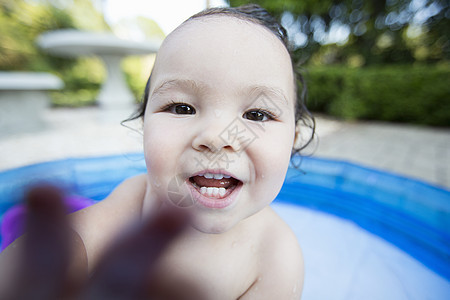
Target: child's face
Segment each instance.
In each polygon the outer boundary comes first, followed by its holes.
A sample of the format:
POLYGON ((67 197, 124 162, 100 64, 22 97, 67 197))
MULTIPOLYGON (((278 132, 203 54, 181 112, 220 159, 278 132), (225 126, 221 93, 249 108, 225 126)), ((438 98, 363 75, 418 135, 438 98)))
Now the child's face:
POLYGON ((274 200, 282 185, 288 166, 295 133, 294 104, 294 79, 289 54, 281 42, 262 26, 223 16, 192 20, 179 28, 166 39, 159 52, 152 75, 148 103, 144 119, 144 148, 152 199, 147 201, 159 200, 176 202, 177 182, 182 184, 179 191, 195 202, 191 209, 194 215, 194 227, 202 232, 221 233, 264 208, 274 200), (215 179, 209 179, 209 173, 216 174, 215 179), (221 179, 221 174, 232 177, 221 179))

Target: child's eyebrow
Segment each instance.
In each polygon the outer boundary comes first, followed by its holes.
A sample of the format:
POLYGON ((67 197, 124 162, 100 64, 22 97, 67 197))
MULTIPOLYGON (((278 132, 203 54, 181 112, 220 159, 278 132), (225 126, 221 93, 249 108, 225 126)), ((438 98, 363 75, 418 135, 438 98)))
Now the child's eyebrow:
POLYGON ((194 91, 195 92, 200 92, 204 90, 205 86, 193 80, 187 79, 173 79, 171 80, 167 80, 162 83, 153 91, 153 95, 155 95, 163 93, 168 90, 172 88, 180 88, 194 91))
POLYGON ((263 97, 262 101, 265 98, 275 99, 279 99, 284 100, 284 104, 288 104, 288 99, 282 89, 274 87, 264 86, 259 85, 255 86, 250 87, 250 94, 256 95, 257 99, 259 97, 263 97))

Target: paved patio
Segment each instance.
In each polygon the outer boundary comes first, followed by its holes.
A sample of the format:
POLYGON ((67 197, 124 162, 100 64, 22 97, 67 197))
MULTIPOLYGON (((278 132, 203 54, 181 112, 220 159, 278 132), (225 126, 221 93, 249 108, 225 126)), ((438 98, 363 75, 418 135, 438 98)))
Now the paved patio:
POLYGON ((366 166, 388 171, 421 180, 450 189, 450 129, 435 128, 373 122, 343 123, 337 123, 333 131, 321 136, 320 126, 322 122, 330 122, 327 120, 319 118, 318 146, 314 156, 350 161, 366 166))
MULTIPOLYGON (((313 151, 314 156, 348 161, 418 179, 450 189, 450 129, 442 129, 373 122, 359 122, 355 123, 341 122, 322 117, 317 117, 317 132, 318 138, 309 152, 313 151)), ((70 157, 83 157, 137 152, 142 150, 142 137, 138 132, 120 125, 120 121, 126 118, 130 112, 105 112, 97 108, 81 108, 77 109, 51 109, 44 116, 46 123, 44 127, 33 132, 0 135, 0 170, 8 169, 39 162, 70 157)), ((142 125, 138 121, 128 125, 137 130, 142 125)))

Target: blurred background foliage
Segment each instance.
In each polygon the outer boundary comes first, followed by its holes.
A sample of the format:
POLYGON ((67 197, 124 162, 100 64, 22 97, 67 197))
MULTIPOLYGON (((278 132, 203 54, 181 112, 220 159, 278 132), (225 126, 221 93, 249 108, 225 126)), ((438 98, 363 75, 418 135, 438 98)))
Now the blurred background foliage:
POLYGON ((359 66, 379 64, 424 62, 431 63, 449 59, 450 8, 448 0, 301 0, 228 0, 233 7, 249 3, 257 3, 264 7, 276 17, 288 30, 291 36, 296 61, 304 63, 309 62, 322 64, 343 63, 359 66))
MULTIPOLYGON (((440 126, 450 126, 450 67, 449 63, 450 41, 450 4, 447 0, 227 0, 232 7, 248 3, 260 4, 276 17, 287 28, 291 39, 293 59, 297 69, 301 68, 307 81, 309 92, 308 105, 312 111, 350 120, 363 119, 403 122, 440 126)), ((37 36, 46 31, 64 28, 76 28, 82 30, 111 31, 120 37, 136 39, 164 39, 164 33, 154 21, 141 17, 123 20, 111 28, 104 20, 95 0, 0 0, 0 70, 50 71, 65 81, 64 91, 52 93, 54 105, 77 106, 94 104, 100 84, 104 79, 105 71, 102 62, 94 57, 84 57, 77 59, 66 59, 50 56, 38 49, 35 44, 37 36)), ((127 58, 123 64, 126 78, 136 98, 140 99, 155 56, 127 58)))
MULTIPOLYGON (((125 20, 111 28, 105 21, 100 11, 91 0, 60 1, 56 0, 0 0, 0 71, 29 71, 50 72, 60 77, 65 82, 65 87, 62 91, 52 92, 53 106, 69 106, 73 107, 89 105, 94 105, 100 86, 106 75, 105 67, 100 59, 96 57, 82 57, 75 59, 55 57, 47 54, 39 49, 36 44, 37 37, 44 32, 59 29, 75 29, 93 31, 111 31, 123 38, 132 38, 138 31, 141 39, 149 38, 164 39, 164 33, 155 22, 141 17, 135 20, 125 20)), ((122 64, 126 79, 136 99, 140 101, 155 55, 140 57, 127 57, 122 64)))
POLYGON ((341 65, 332 66, 318 66, 308 69, 305 76, 309 84, 309 97, 308 106, 310 110, 348 120, 379 120, 383 121, 411 123, 436 126, 449 126, 450 118, 450 69, 444 65, 431 66, 427 65, 416 65, 412 66, 400 65, 372 66, 364 68, 351 68, 341 65))
POLYGON ((450 4, 447 0, 276 0, 228 0, 231 7, 249 3, 256 3, 265 8, 279 20, 288 31, 291 40, 293 59, 296 66, 304 71, 309 91, 308 107, 314 112, 318 112, 349 120, 364 119, 423 124, 438 126, 450 126, 450 4))

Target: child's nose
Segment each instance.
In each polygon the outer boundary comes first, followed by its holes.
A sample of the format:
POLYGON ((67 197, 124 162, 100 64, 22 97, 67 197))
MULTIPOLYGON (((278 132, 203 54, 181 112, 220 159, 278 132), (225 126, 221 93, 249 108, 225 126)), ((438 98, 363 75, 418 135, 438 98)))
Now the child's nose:
POLYGON ((205 151, 218 152, 224 149, 235 152, 242 150, 241 140, 238 133, 242 132, 242 127, 240 131, 238 118, 233 119, 231 118, 221 118, 209 118, 203 122, 192 142, 192 147, 199 151, 205 151))

